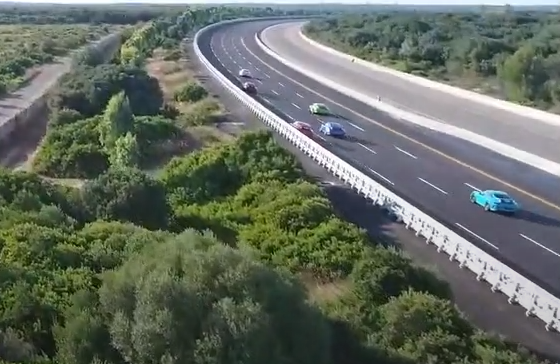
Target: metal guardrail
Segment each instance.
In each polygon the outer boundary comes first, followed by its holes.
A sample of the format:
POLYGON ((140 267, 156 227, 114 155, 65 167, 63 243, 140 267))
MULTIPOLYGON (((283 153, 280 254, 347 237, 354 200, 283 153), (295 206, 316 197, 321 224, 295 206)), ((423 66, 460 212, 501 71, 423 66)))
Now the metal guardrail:
POLYGON ((495 258, 489 255, 457 234, 400 197, 391 192, 314 141, 306 137, 284 120, 244 92, 222 73, 205 57, 198 44, 201 35, 225 24, 259 20, 272 20, 277 18, 237 19, 213 24, 199 30, 195 35, 193 43, 195 54, 216 80, 240 102, 255 114, 258 118, 277 132, 334 175, 350 186, 356 191, 397 218, 408 229, 414 230, 417 236, 425 238, 427 244, 433 244, 439 252, 443 252, 449 255, 449 260, 458 262, 460 268, 472 271, 478 281, 485 281, 490 285, 492 292, 498 292, 507 296, 509 304, 518 304, 526 309, 526 316, 534 316, 544 321, 546 331, 560 330, 560 321, 557 316, 560 302, 557 298, 495 258))

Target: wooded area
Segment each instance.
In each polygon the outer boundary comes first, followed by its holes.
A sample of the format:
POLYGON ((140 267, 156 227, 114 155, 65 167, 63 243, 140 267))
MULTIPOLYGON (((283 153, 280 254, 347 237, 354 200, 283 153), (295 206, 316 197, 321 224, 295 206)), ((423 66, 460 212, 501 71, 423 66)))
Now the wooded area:
MULTIPOLYGON (((370 239, 364 231, 338 217, 322 189, 304 175, 301 164, 266 132, 247 133, 234 140, 177 156, 154 172, 143 169, 188 128, 202 120, 191 107, 181 109, 167 99, 157 80, 146 71, 146 62, 157 49, 167 49, 167 58, 183 57, 179 41, 202 26, 224 18, 270 14, 266 9, 212 7, 188 10, 177 16, 167 15, 144 24, 125 36, 120 50, 108 64, 94 50, 81 55, 75 70, 65 77, 49 99, 50 116, 48 130, 33 164, 34 173, 0 170, 0 363, 84 364, 165 363, 321 364, 422 363, 455 364, 531 364, 539 362, 524 350, 478 330, 452 305, 450 287, 428 270, 417 266, 398 252, 370 239), (61 184, 64 177, 87 179, 78 187, 61 184)), ((193 80, 173 93, 173 102, 194 104, 209 99, 208 91, 193 80)))
POLYGON ((505 11, 493 11, 473 13, 446 13, 400 12, 380 14, 349 15, 314 21, 305 30, 309 36, 347 53, 406 72, 495 96, 522 104, 560 113, 560 19, 557 13, 547 12, 517 12, 506 8, 505 11))

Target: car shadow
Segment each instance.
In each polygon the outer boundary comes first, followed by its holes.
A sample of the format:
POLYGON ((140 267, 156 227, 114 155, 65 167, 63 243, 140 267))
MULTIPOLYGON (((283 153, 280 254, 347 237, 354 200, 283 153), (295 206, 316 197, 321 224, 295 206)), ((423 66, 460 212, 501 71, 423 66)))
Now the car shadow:
POLYGON ((550 217, 530 211, 526 210, 520 210, 513 214, 509 214, 499 213, 505 215, 513 219, 521 220, 540 225, 544 226, 553 227, 560 227, 560 220, 555 218, 550 217))
POLYGON ((368 140, 358 137, 352 135, 348 135, 344 140, 355 143, 359 143, 365 146, 372 147, 377 146, 378 144, 369 140, 368 140))

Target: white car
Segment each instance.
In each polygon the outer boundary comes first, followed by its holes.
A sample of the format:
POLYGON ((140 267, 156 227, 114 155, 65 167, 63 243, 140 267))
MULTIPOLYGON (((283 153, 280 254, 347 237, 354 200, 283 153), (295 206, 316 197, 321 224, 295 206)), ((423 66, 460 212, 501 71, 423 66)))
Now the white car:
POLYGON ((251 75, 249 71, 250 70, 244 69, 242 69, 239 71, 239 75, 240 77, 249 78, 251 77, 251 75))

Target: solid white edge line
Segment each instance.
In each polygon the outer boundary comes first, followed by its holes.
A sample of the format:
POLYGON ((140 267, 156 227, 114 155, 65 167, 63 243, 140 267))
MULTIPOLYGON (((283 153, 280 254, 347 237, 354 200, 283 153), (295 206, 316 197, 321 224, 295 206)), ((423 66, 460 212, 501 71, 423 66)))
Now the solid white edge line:
POLYGON ((443 194, 448 195, 448 193, 442 189, 429 182, 424 179, 420 177, 417 177, 420 181, 424 183, 437 190, 443 194))
POLYGON ((361 143, 356 143, 359 145, 363 148, 374 154, 378 154, 375 151, 366 146, 361 143))
POLYGON ((395 184, 387 178, 374 170, 368 167, 367 166, 368 170, 369 170, 376 175, 384 180, 388 183, 394 186, 395 184))
POLYGON ((457 226, 466 232, 470 234, 478 239, 483 242, 497 250, 499 250, 499 248, 485 239, 481 237, 475 233, 465 227, 459 223, 455 223, 456 227, 457 226))
POLYGON ((414 159, 419 159, 416 156, 402 149, 395 145, 394 147, 400 152, 414 159))
POLYGON ((529 237, 525 235, 520 233, 519 235, 526 240, 534 244, 551 253, 557 256, 558 257, 560 257, 560 254, 546 247, 529 237))

